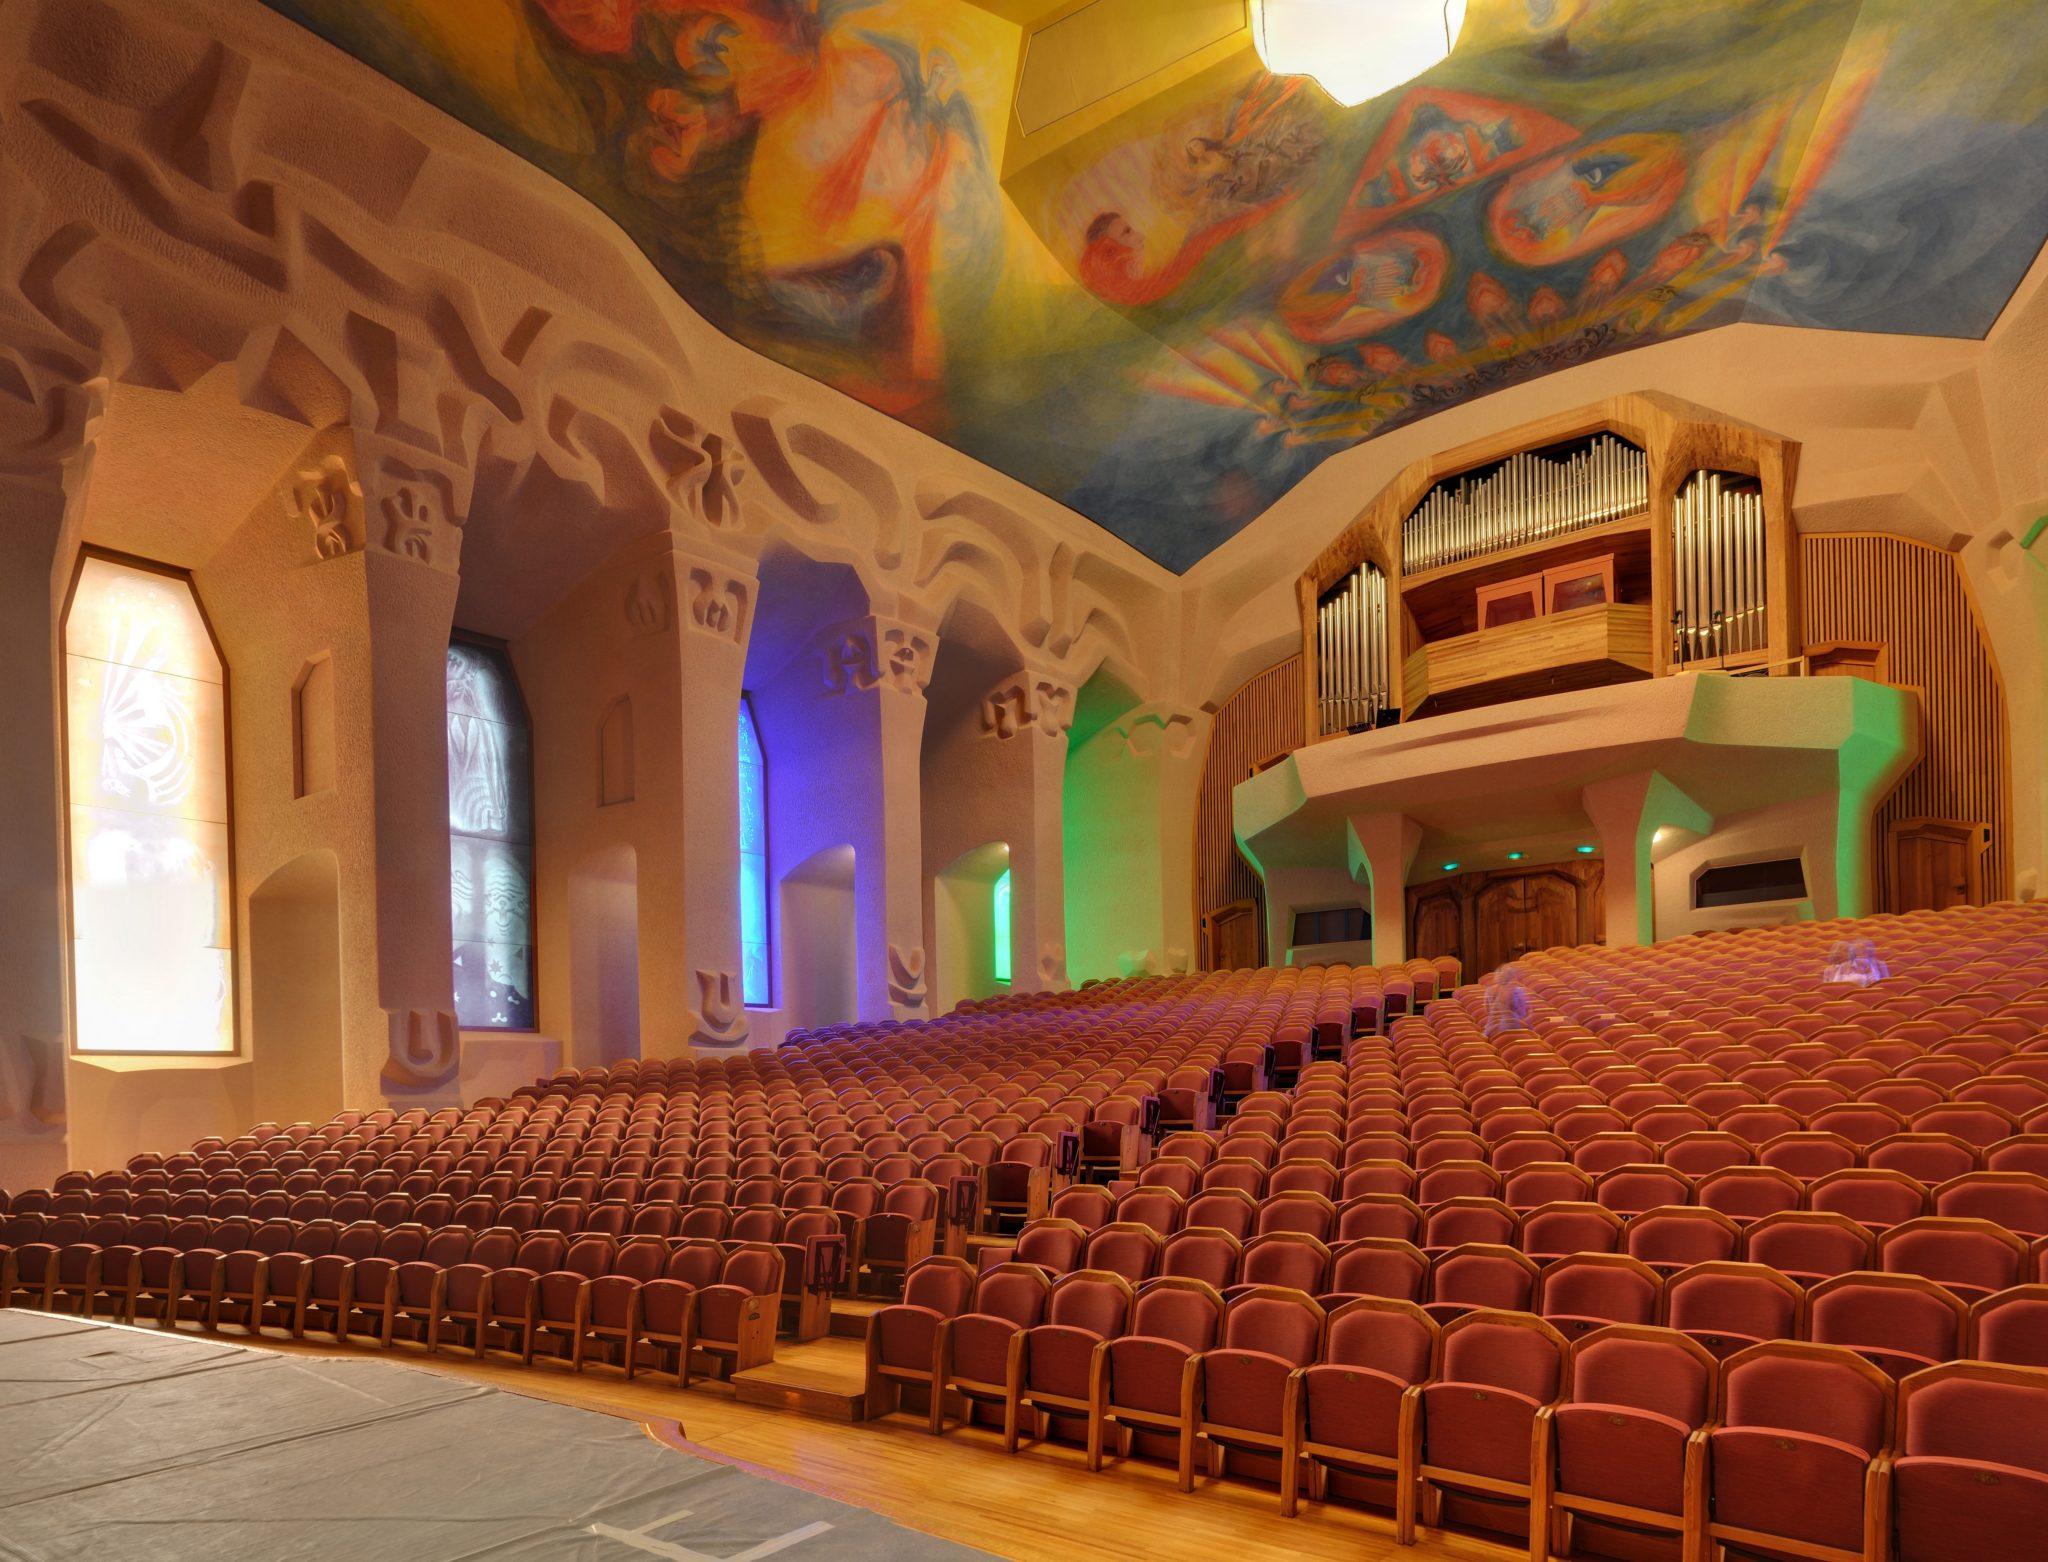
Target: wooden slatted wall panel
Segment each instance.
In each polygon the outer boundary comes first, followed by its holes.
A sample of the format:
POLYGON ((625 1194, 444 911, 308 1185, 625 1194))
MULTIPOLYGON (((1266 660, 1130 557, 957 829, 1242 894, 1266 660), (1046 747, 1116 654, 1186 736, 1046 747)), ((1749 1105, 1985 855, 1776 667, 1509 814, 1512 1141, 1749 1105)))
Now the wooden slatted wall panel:
POLYGON ((2012 892, 2012 815, 2009 723, 2004 691, 1993 654, 1957 557, 1945 550, 1893 535, 1819 533, 1801 537, 1801 597, 1805 643, 1876 640, 1889 646, 1889 680, 1922 691, 1924 756, 1879 808, 1874 821, 1873 857, 1878 905, 1887 910, 1886 836, 1890 823, 1921 816, 1980 821, 1991 828, 1980 866, 1987 899, 2007 898, 2012 892))
POLYGON ((1305 742, 1301 658, 1298 654, 1251 678, 1219 707, 1212 728, 1198 796, 1195 848, 1196 918, 1233 900, 1252 899, 1259 903, 1263 938, 1263 893, 1260 881, 1236 849, 1232 824, 1232 790, 1264 758, 1300 747, 1305 742))

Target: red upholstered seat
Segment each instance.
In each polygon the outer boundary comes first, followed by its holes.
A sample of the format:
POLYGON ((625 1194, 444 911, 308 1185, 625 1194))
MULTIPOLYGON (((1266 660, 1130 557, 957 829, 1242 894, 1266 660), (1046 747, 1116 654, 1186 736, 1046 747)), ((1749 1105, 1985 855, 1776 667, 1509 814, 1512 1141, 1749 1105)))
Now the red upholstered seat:
POLYGON ((1027 1262, 1002 1263, 982 1274, 976 1286, 971 1310, 941 1323, 931 1420, 934 1433, 944 1431, 943 1391, 956 1389, 970 1401, 970 1415, 976 1405, 1000 1406, 1006 1397, 1009 1337, 1040 1323, 1052 1281, 1046 1270, 1027 1262))
POLYGON ((1728 1360, 1722 1376, 1722 1425, 1709 1436, 1705 1490, 1712 1505, 1706 1531, 1713 1540, 1749 1551, 1768 1550, 1774 1541, 1793 1541, 1808 1548, 1800 1554, 1854 1562, 1876 1554, 1877 1529, 1888 1517, 1882 1460, 1889 1452, 1893 1435, 1894 1391, 1890 1378, 1852 1352, 1822 1345, 1776 1342, 1751 1347, 1728 1360))
POLYGON ((1898 1562, 1960 1562, 1973 1558, 2018 1557, 2037 1553, 2048 1530, 2048 1371, 1974 1363, 1950 1363, 1915 1374, 1900 1385, 1899 1454, 1892 1473, 1898 1562))
POLYGON ((1649 1325, 1657 1322, 1664 1285, 1656 1272, 1638 1260, 1622 1254, 1581 1254, 1555 1260, 1541 1272, 1534 1310, 1569 1340, 1613 1324, 1649 1325))
POLYGON ((1042 1321, 1010 1336, 1004 1400, 1005 1448, 1016 1452, 1025 1413, 1037 1411, 1042 1420, 1040 1435, 1085 1438, 1101 1365, 1098 1347, 1123 1333, 1135 1299, 1135 1287, 1122 1273, 1085 1268, 1059 1278, 1048 1292, 1042 1321))
POLYGON ((1549 1419, 1549 1444, 1538 1457, 1551 1459, 1555 1475, 1548 1502, 1567 1512, 1589 1512, 1637 1528, 1677 1534, 1683 1527, 1689 1467, 1704 1462, 1705 1444, 1698 1434, 1716 1415, 1719 1385, 1716 1359, 1690 1338, 1669 1329, 1616 1325, 1586 1334, 1573 1347, 1569 1395, 1549 1419))
POLYGON ((1558 1403, 1570 1388, 1570 1346, 1552 1326, 1528 1313, 1479 1310, 1463 1314, 1445 1327, 1440 1341, 1438 1373, 1424 1388, 1418 1471, 1432 1509, 1444 1488, 1474 1492, 1496 1499, 1530 1501, 1534 1490, 1532 1450, 1538 1413, 1558 1403))
MULTIPOLYGON (((1304 1290, 1259 1284, 1238 1293, 1227 1305, 1219 1344, 1199 1357, 1194 1391, 1195 1422, 1181 1430, 1184 1442, 1199 1436, 1209 1441, 1213 1463, 1225 1470, 1231 1453, 1279 1454, 1282 1511, 1291 1511, 1297 1495, 1299 1445, 1295 1435, 1303 1369, 1316 1358, 1324 1317, 1322 1309, 1304 1290)), ((1191 1468, 1191 1455, 1183 1454, 1183 1469, 1191 1468)))
POLYGON ((1303 1371, 1299 1452, 1316 1461, 1325 1481, 1332 1470, 1393 1478, 1391 1493, 1396 1514, 1396 1537, 1403 1545, 1412 1541, 1415 1519, 1415 1464, 1423 1382, 1429 1376, 1439 1329, 1424 1311, 1409 1301, 1364 1295, 1347 1300, 1328 1315, 1320 1359, 1303 1371))

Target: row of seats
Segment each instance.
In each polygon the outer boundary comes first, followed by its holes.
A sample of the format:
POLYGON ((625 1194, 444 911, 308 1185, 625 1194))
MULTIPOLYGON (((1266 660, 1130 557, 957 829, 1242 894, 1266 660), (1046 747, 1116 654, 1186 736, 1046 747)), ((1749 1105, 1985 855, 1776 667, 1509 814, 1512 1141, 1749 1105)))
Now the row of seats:
POLYGON ((723 1371, 742 1370, 771 1360, 778 1313, 828 1302, 837 1280, 830 1220, 812 1239, 772 1243, 631 1238, 490 1229, 353 1226, 332 1231, 280 1222, 181 1223, 162 1244, 28 1244, 0 1258, 0 1303, 178 1329, 325 1336, 339 1343, 416 1344, 433 1353, 504 1354, 527 1365, 550 1358, 581 1371, 589 1361, 616 1365, 630 1378, 648 1361, 687 1388, 697 1352, 723 1371))
POLYGON ((1973 1293, 2028 1279, 2048 1279, 2048 1237, 2033 1237, 1981 1216, 1916 1215, 1894 1222, 1864 1222, 1841 1210, 1777 1210, 1752 1220, 1738 1220, 1711 1208, 1682 1205, 1654 1206, 1625 1213, 1598 1203, 1560 1200, 1525 1210, 1481 1196, 1447 1200, 1426 1210, 1396 1194, 1363 1194, 1340 1205, 1311 1193, 1278 1193, 1258 1202, 1237 1191, 1210 1192, 1182 1202, 1168 1190, 1137 1189, 1116 1199, 1099 1222, 1100 1205, 1059 1196, 1057 1213, 1025 1224, 1011 1253, 1056 1269, 1074 1267, 1070 1257, 1108 1230, 1157 1244, 1170 1239, 1191 1250, 1207 1241, 1235 1246, 1276 1235, 1297 1235, 1319 1245, 1391 1239, 1436 1252, 1475 1242, 1507 1246, 1542 1260, 1577 1252, 1623 1252, 1660 1268, 1714 1259, 1752 1258, 1813 1279, 1868 1266, 1921 1274, 1973 1293))
MULTIPOLYGON (((1531 1162, 1504 1176, 1477 1162, 1447 1161, 1421 1173, 1395 1162, 1361 1162, 1341 1173, 1322 1161, 1291 1161, 1266 1172, 1225 1158, 1199 1172, 1179 1157, 1163 1157, 1144 1166, 1126 1200, 1142 1193, 1173 1209, 1218 1192, 1255 1201, 1298 1194, 1340 1205, 1362 1197, 1398 1197, 1426 1211, 1460 1199, 1490 1198, 1522 1211, 1561 1201, 1591 1202, 1624 1215, 1669 1205, 1699 1205, 1743 1221, 1794 1208, 1833 1209, 1881 1226, 1928 1213, 1988 1217, 2028 1236, 2048 1234, 2048 1175, 2022 1171, 1966 1171, 1933 1186, 1898 1168, 1853 1166, 1821 1173, 1809 1181, 1775 1166, 1726 1166, 1695 1179, 1658 1163, 1623 1163, 1595 1174, 1564 1162, 1531 1162)), ((1063 1191, 1061 1212, 1086 1223, 1089 1211, 1114 1207, 1117 1197, 1105 1188, 1089 1186, 1063 1191)))
POLYGON ((1726 1251, 1682 1240, 1627 1242, 1624 1252, 1562 1242, 1554 1252, 1531 1252, 1484 1240, 1428 1250, 1394 1237, 1363 1237, 1330 1247, 1303 1233, 1272 1233, 1242 1242, 1213 1229, 1191 1228, 1165 1238, 1146 1227, 1116 1222, 1086 1234, 1065 1222, 1029 1226, 1015 1248, 984 1250, 981 1268, 1023 1263, 1053 1278, 1079 1272, 1114 1275, 1135 1286, 1156 1278, 1197 1279, 1226 1297, 1265 1285, 1298 1290, 1329 1304, 1366 1294, 1416 1303, 1441 1319, 1478 1308, 1521 1310, 1592 1324, 1669 1322, 1707 1341, 1809 1337, 1861 1347, 1921 1366, 1975 1353, 2024 1364, 2048 1365, 2048 1308, 2011 1306, 2048 1295, 2048 1262, 2031 1271, 1979 1266, 1972 1248, 1954 1249, 1952 1238, 1979 1236, 1974 1231, 1928 1230, 1929 1243, 1833 1245, 1833 1227, 1812 1247, 1798 1228, 1785 1228, 1786 1242, 1726 1251), (1975 1306, 2001 1312, 2001 1334, 1980 1351, 1971 1326, 1975 1306), (1808 1317, 1826 1332, 1803 1337, 1808 1317))
POLYGON ((1259 1286, 1227 1298, 1198 1280, 1162 1277, 1135 1289, 1118 1275, 1084 1270, 1053 1280, 1031 1265, 1007 1264, 977 1276, 962 1262, 934 1258, 910 1275, 903 1304, 877 1312, 868 1330, 868 1391, 885 1410, 916 1398, 936 1435, 958 1415, 997 1426, 1013 1454, 1029 1435, 1079 1445, 1096 1471, 1109 1451, 1174 1460, 1183 1492, 1192 1489, 1198 1442, 1218 1474, 1235 1467, 1278 1484, 1282 1513, 1294 1514, 1307 1472, 1315 1496, 1352 1496, 1394 1509, 1397 1540, 1413 1543, 1418 1516, 1439 1523, 1446 1498, 1463 1499, 1492 1527, 1528 1533, 1533 1557, 1568 1552, 1570 1524, 1624 1528, 1750 1551, 1834 1559, 1911 1558, 2015 1557, 2033 1553, 2048 1492, 2048 1369, 1971 1361, 1927 1367, 1896 1380, 1851 1348, 1775 1338, 1716 1355, 1688 1333, 1654 1324, 1608 1323, 1570 1333, 1532 1312, 1479 1308, 1443 1321, 1409 1300, 1355 1296, 1328 1308, 1296 1289, 1259 1286))

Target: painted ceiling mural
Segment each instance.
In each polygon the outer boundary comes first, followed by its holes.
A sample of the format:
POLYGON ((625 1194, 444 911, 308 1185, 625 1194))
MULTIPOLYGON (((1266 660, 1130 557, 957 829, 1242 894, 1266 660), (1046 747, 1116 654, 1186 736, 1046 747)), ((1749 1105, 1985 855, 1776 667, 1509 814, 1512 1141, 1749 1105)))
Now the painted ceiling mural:
POLYGON ((566 182, 615 219, 694 308, 738 339, 1064 501, 1175 570, 1198 561, 1333 453, 1433 411, 1574 362, 1735 320, 1968 337, 1986 332, 2048 234, 2048 5, 2014 0, 1475 0, 1455 55, 1412 86, 1347 111, 1305 80, 1268 76, 1248 49, 999 181, 1020 32, 965 0, 271 0, 267 2, 566 182))

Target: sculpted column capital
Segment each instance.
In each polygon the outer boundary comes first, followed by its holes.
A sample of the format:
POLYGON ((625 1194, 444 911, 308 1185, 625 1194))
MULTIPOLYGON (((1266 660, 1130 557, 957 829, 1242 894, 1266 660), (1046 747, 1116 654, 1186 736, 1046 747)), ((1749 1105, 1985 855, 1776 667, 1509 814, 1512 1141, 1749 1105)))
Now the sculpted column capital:
POLYGON ((872 612, 846 621, 822 635, 822 683, 827 694, 878 690, 922 698, 930 681, 939 643, 935 631, 906 620, 872 612))
POLYGON ((461 540, 472 492, 472 476, 465 467, 396 441, 343 428, 314 443, 285 482, 285 511, 290 522, 302 528, 306 542, 317 559, 334 559, 375 550, 452 574, 459 570, 461 540))
POLYGON ((1029 733, 1063 739, 1072 727, 1075 711, 1076 689, 1071 681, 1055 673, 1026 670, 1001 680, 982 700, 982 726, 984 734, 1001 742, 1029 733))

